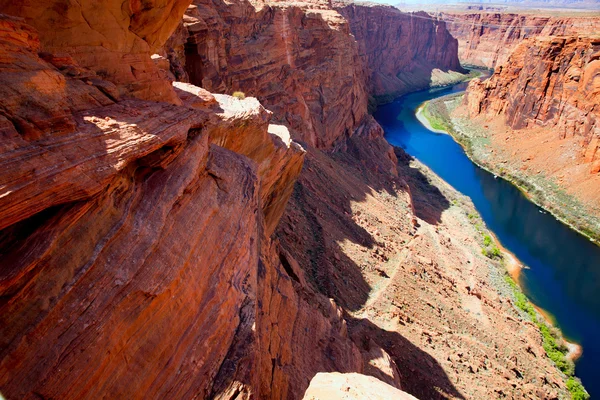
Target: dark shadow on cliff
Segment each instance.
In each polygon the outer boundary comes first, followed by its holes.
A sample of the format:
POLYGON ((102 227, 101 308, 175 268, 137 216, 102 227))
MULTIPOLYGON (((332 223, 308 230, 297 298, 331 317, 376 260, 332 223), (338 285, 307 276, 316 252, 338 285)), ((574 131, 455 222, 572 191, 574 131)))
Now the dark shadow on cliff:
POLYGON ((415 159, 402 149, 395 147, 394 151, 398 159, 398 166, 399 174, 405 178, 410 188, 416 216, 432 225, 440 224, 442 212, 450 207, 450 203, 438 188, 430 183, 429 179, 418 169, 409 165, 415 159))
POLYGON ((409 166, 411 157, 398 148, 394 154, 389 145, 382 137, 356 135, 338 144, 335 151, 325 152, 308 147, 304 166, 284 215, 276 232, 282 244, 304 268, 309 279, 316 289, 328 297, 334 298, 338 304, 351 311, 359 310, 365 305, 372 289, 364 276, 378 271, 380 277, 386 277, 379 261, 365 253, 347 256, 339 244, 350 242, 373 252, 385 245, 386 238, 365 230, 357 221, 356 205, 364 202, 378 193, 395 198, 396 211, 401 223, 393 228, 403 233, 407 241, 414 232, 412 214, 431 224, 440 224, 442 212, 451 205, 444 196, 418 169, 409 166), (412 195, 414 212, 408 200, 397 197, 412 195), (396 155, 399 177, 394 176, 390 170, 396 166, 396 155), (364 263, 357 262, 362 258, 366 258, 364 263))
MULTIPOLYGON (((416 346, 407 339, 398 333, 380 328, 367 319, 356 319, 346 316, 351 337, 364 356, 370 352, 373 342, 385 350, 391 357, 398 368, 403 390, 420 399, 431 400, 453 398, 461 399, 465 398, 454 386, 439 363, 430 355, 422 349, 416 346)), ((368 356, 365 362, 369 361, 368 356)))
MULTIPOLYGON (((398 148, 395 152, 382 136, 382 132, 366 129, 339 142, 333 151, 322 151, 306 146, 307 152, 304 167, 276 234, 282 245, 295 259, 303 270, 309 285, 347 310, 356 311, 364 308, 373 290, 367 279, 378 279, 382 282, 389 278, 376 256, 376 249, 385 247, 387 239, 372 228, 377 224, 359 223, 358 219, 383 217, 375 212, 374 217, 357 212, 357 205, 370 200, 375 208, 379 201, 371 198, 376 196, 391 197, 386 208, 398 216, 394 228, 404 240, 409 241, 416 230, 412 218, 414 214, 428 223, 439 224, 443 211, 451 205, 440 191, 417 169, 410 166, 411 157, 398 148), (414 212, 409 201, 409 194, 414 202, 414 212), (350 250, 354 254, 346 254, 349 248, 362 250, 350 250), (397 168, 398 176, 392 174, 397 168)), ((424 399, 464 398, 453 385, 443 369, 434 358, 399 334, 381 329, 368 320, 358 320, 345 315, 352 337, 368 363, 370 356, 368 347, 371 340, 390 354, 399 368, 403 390, 424 399)), ((381 372, 365 370, 366 374, 382 379, 381 372)))

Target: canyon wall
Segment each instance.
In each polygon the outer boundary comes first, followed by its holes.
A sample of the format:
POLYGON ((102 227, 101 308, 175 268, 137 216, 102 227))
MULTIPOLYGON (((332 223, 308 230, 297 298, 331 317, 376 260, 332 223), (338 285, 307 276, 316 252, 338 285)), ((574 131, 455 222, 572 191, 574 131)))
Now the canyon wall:
POLYGON ((444 21, 430 18, 425 12, 405 13, 391 6, 373 5, 339 4, 338 11, 349 21, 350 29, 358 44, 359 54, 365 64, 368 77, 368 89, 371 94, 378 96, 387 95, 398 96, 402 94, 436 85, 437 75, 450 72, 466 72, 461 68, 457 55, 458 41, 449 34, 444 21))
POLYGON ((600 172, 600 155, 598 151, 600 136, 600 37, 571 36, 569 37, 545 37, 525 41, 512 53, 507 62, 499 67, 489 80, 483 82, 476 80, 470 83, 467 92, 466 101, 469 112, 473 117, 482 114, 503 116, 507 125, 516 130, 537 126, 546 128, 549 135, 555 135, 561 138, 577 136, 582 148, 583 162, 590 164, 591 173, 600 172))
POLYGON ((227 92, 242 91, 257 98, 275 114, 277 121, 288 126, 298 140, 318 148, 329 148, 341 137, 349 135, 368 120, 367 107, 368 95, 399 94, 426 87, 431 83, 432 69, 461 71, 456 54, 456 41, 448 34, 443 22, 417 18, 422 15, 405 14, 392 7, 351 5, 333 8, 326 2, 287 3, 283 2, 257 3, 241 0, 226 3, 216 0, 195 0, 184 16, 184 25, 188 32, 188 38, 184 34, 167 44, 167 57, 179 65, 184 65, 190 82, 212 91, 227 92))
POLYGON ((330 147, 340 136, 350 134, 367 118, 367 97, 364 73, 358 56, 356 43, 350 35, 348 22, 337 11, 314 4, 272 3, 268 5, 258 5, 245 0, 238 0, 226 3, 218 0, 195 0, 183 19, 190 36, 185 38, 185 67, 192 83, 211 91, 231 93, 237 90, 256 97, 273 112, 277 121, 288 126, 296 139, 317 147, 330 147))
MULTIPOLYGON (((119 76, 103 75, 80 64, 67 39, 56 53, 48 52, 54 25, 28 18, 35 28, 12 16, 0 16, 1 123, 2 143, 0 261, 1 324, 0 391, 8 398, 250 398, 300 398, 316 371, 362 372, 364 360, 349 336, 339 307, 303 283, 303 273, 271 237, 302 167, 304 152, 283 126, 270 124, 272 116, 255 98, 240 100, 181 83, 169 84, 166 70, 153 76, 165 90, 163 102, 148 101, 143 79, 134 91, 119 76)), ((161 44, 162 29, 146 36, 147 43, 161 44)), ((63 16, 79 15, 79 1, 72 10, 60 8, 63 16)), ((117 51, 107 58, 130 62, 117 51)), ((123 19, 121 31, 133 26, 131 20, 123 19)), ((115 15, 94 13, 99 21, 115 15)), ((82 40, 75 33, 68 40, 82 40)), ((154 18, 151 12, 138 18, 154 18)))
POLYGON ((458 53, 462 64, 492 68, 505 63, 512 52, 523 40, 540 36, 567 35, 574 35, 588 33, 597 33, 600 17, 560 17, 529 14, 480 12, 482 13, 440 13, 439 17, 446 21, 447 28, 458 41, 458 53))

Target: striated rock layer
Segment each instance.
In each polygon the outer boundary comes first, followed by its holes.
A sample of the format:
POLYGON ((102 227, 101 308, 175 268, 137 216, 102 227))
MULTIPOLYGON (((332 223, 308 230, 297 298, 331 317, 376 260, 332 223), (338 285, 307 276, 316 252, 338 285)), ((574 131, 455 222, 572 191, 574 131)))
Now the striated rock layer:
POLYGON ((59 56, 47 52, 34 29, 17 18, 1 16, 0 42, 2 89, 2 142, 0 188, 2 230, 0 234, 0 391, 8 398, 232 398, 300 398, 316 371, 363 371, 363 356, 350 339, 339 306, 303 285, 303 273, 269 236, 280 217, 302 165, 304 150, 291 140, 287 128, 270 124, 272 114, 251 98, 244 100, 213 94, 194 86, 178 83, 169 87, 180 105, 136 99, 123 100, 109 94, 118 84, 109 80, 94 81, 97 76, 65 52, 59 56))
POLYGON ((328 147, 341 135, 351 133, 367 115, 367 98, 364 73, 357 51, 356 43, 350 35, 348 23, 340 14, 331 9, 320 9, 317 5, 287 4, 256 5, 245 0, 238 0, 227 3, 215 0, 196 0, 183 19, 189 33, 185 47, 185 65, 191 82, 210 91, 231 93, 237 90, 256 97, 275 114, 277 121, 288 126, 296 138, 313 146, 328 147))
POLYGON ((189 0, 168 0, 130 1, 112 0, 105 2, 49 0, 41 4, 32 0, 21 1, 1 0, 0 11, 7 14, 23 18, 40 33, 39 37, 44 51, 50 53, 66 74, 72 76, 81 74, 78 66, 88 69, 86 73, 90 79, 103 78, 115 84, 119 90, 114 92, 124 95, 129 95, 148 100, 158 100, 179 103, 169 83, 149 56, 167 40, 179 22, 181 14, 189 4, 189 0), (74 65, 73 60, 79 65, 74 65))
POLYGON ((195 0, 184 16, 184 25, 189 33, 186 43, 180 33, 167 44, 165 54, 176 65, 185 65, 186 75, 176 68, 174 73, 210 91, 242 91, 257 98, 274 113, 277 120, 290 128, 295 138, 318 148, 330 148, 339 138, 350 135, 366 120, 368 95, 399 94, 426 87, 431 83, 433 69, 461 71, 456 54, 457 43, 448 33, 443 22, 419 18, 411 14, 405 14, 392 7, 351 6, 334 8, 327 2, 271 2, 267 3, 238 0, 227 3, 215 0, 195 0))
POLYGON ((527 14, 482 12, 480 13, 442 13, 438 16, 446 21, 446 25, 452 36, 458 39, 458 53, 460 60, 463 64, 493 68, 505 63, 514 49, 526 39, 542 36, 567 35, 575 35, 589 33, 597 33, 600 22, 600 17, 564 17, 527 14))
POLYGON ((575 162, 588 164, 591 173, 600 172, 600 154, 598 150, 600 138, 600 37, 572 37, 549 37, 526 41, 516 49, 506 63, 498 68, 496 72, 485 82, 477 80, 470 83, 465 101, 470 115, 474 117, 480 114, 491 116, 502 116, 509 127, 516 130, 539 126, 545 128, 549 136, 561 138, 575 137, 579 140, 582 150, 575 162))
POLYGON ((365 64, 369 79, 368 84, 369 92, 376 96, 390 95, 397 96, 437 84, 437 73, 466 72, 461 68, 457 55, 458 41, 449 34, 444 21, 430 18, 425 12, 405 13, 391 6, 349 4, 351 5, 341 5, 337 10, 350 22, 350 29, 358 44, 359 54, 365 64))

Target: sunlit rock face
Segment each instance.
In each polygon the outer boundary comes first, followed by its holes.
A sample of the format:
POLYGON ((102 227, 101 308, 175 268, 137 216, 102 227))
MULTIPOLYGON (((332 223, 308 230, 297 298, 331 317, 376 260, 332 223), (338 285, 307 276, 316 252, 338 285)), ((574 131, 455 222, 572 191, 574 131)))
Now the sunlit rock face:
POLYGON ((143 2, 114 0, 100 2, 66 0, 48 0, 41 3, 37 1, 21 1, 1 0, 0 9, 3 13, 24 18, 26 22, 38 31, 42 51, 53 54, 53 59, 61 64, 56 66, 72 76, 82 73, 75 68, 79 66, 88 69, 95 79, 105 79, 116 85, 118 94, 136 97, 141 99, 166 101, 178 104, 179 100, 172 90, 170 83, 149 57, 166 41, 178 24, 183 12, 189 4, 190 0, 152 0, 143 2), (61 57, 66 53, 72 58, 67 61, 61 57))
POLYGON ((514 49, 526 39, 531 39, 539 36, 572 35, 595 33, 600 22, 600 17, 554 17, 541 15, 493 12, 444 13, 440 13, 440 18, 446 21, 447 28, 454 37, 458 39, 458 53, 460 60, 463 64, 493 68, 505 63, 514 49))
POLYGON ((600 49, 600 38, 585 36, 566 36, 564 37, 542 37, 525 41, 513 52, 506 63, 500 66, 488 81, 475 80, 469 85, 465 102, 471 115, 476 116, 480 114, 504 116, 507 126, 516 129, 537 126, 548 128, 548 134, 564 138, 579 137, 584 157, 582 162, 589 163, 592 173, 598 172, 600 168, 598 149, 600 134, 600 111, 598 107, 600 100, 600 61, 598 57, 600 49))
POLYGON ((416 400, 416 398, 373 377, 354 373, 347 374, 333 373, 318 373, 311 381, 311 383, 304 395, 304 400, 361 400, 366 398, 376 400, 392 399, 405 400, 416 400))
MULTIPOLYGON (((178 33, 167 45, 167 55, 177 66, 185 65, 184 79, 212 91, 232 92, 239 90, 256 97, 273 112, 277 121, 289 127, 294 138, 318 148, 331 148, 339 139, 350 135, 365 122, 369 95, 396 94, 427 87, 432 81, 432 70, 462 72, 456 54, 457 43, 449 34, 443 22, 424 18, 424 14, 405 14, 392 7, 332 4, 328 2, 252 2, 241 0, 226 3, 207 0, 195 0, 186 13, 183 24, 189 34, 187 39, 178 33)), ((174 72, 182 74, 180 67, 174 72)))
MULTIPOLYGON (((307 3, 283 3, 257 4, 242 0, 226 3, 207 0, 196 0, 186 13, 183 22, 189 34, 185 44, 185 60, 178 62, 185 65, 190 82, 214 92, 227 92, 242 91, 247 95, 256 96, 274 115, 274 120, 289 127, 293 138, 317 147, 328 148, 341 136, 351 134, 367 115, 367 97, 364 72, 355 41, 350 35, 348 23, 340 14, 326 5, 307 3)), ((181 48, 181 44, 170 43, 170 50, 181 48)))
POLYGON ((368 88, 370 93, 377 96, 392 94, 396 96, 412 91, 425 88, 437 84, 438 74, 452 71, 456 73, 465 72, 460 65, 457 55, 458 42, 449 32, 444 21, 433 18, 424 12, 404 13, 391 6, 347 4, 340 3, 337 9, 349 22, 351 31, 359 46, 359 54, 366 66, 368 78, 368 88))

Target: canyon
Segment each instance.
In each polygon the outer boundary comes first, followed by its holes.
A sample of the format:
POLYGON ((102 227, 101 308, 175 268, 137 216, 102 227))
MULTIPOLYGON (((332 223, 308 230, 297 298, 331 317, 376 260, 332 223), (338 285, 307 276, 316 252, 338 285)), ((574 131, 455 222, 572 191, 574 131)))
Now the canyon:
POLYGON ((590 12, 582 15, 575 13, 544 11, 535 12, 525 9, 520 12, 439 12, 439 17, 446 21, 449 32, 459 41, 458 52, 460 60, 463 64, 484 67, 493 69, 506 63, 510 55, 520 43, 527 39, 533 39, 537 37, 578 35, 588 33, 597 33, 599 17, 590 12))
POLYGON ((503 64, 497 66, 491 78, 484 82, 475 79, 468 88, 463 105, 456 108, 452 115, 454 124, 465 138, 484 137, 491 141, 489 149, 479 149, 477 158, 495 171, 521 183, 528 192, 535 193, 536 201, 579 230, 597 240, 600 230, 599 209, 600 193, 598 189, 600 165, 598 158, 599 116, 600 73, 598 55, 600 44, 598 36, 581 34, 561 36, 540 36, 525 40, 518 45, 503 64))
POLYGON ((369 103, 434 85, 465 72, 459 64, 459 45, 441 21, 383 6, 310 2, 265 2, 202 0, 111 1, 107 2, 46 0, 42 2, 0 0, 0 129, 2 140, 0 183, 0 392, 7 398, 147 398, 292 399, 329 397, 328 391, 392 393, 406 398, 556 398, 566 395, 565 378, 545 354, 539 329, 514 305, 514 296, 503 281, 504 266, 481 255, 481 236, 469 215, 474 212, 471 203, 401 150, 390 147, 369 111, 369 103))

